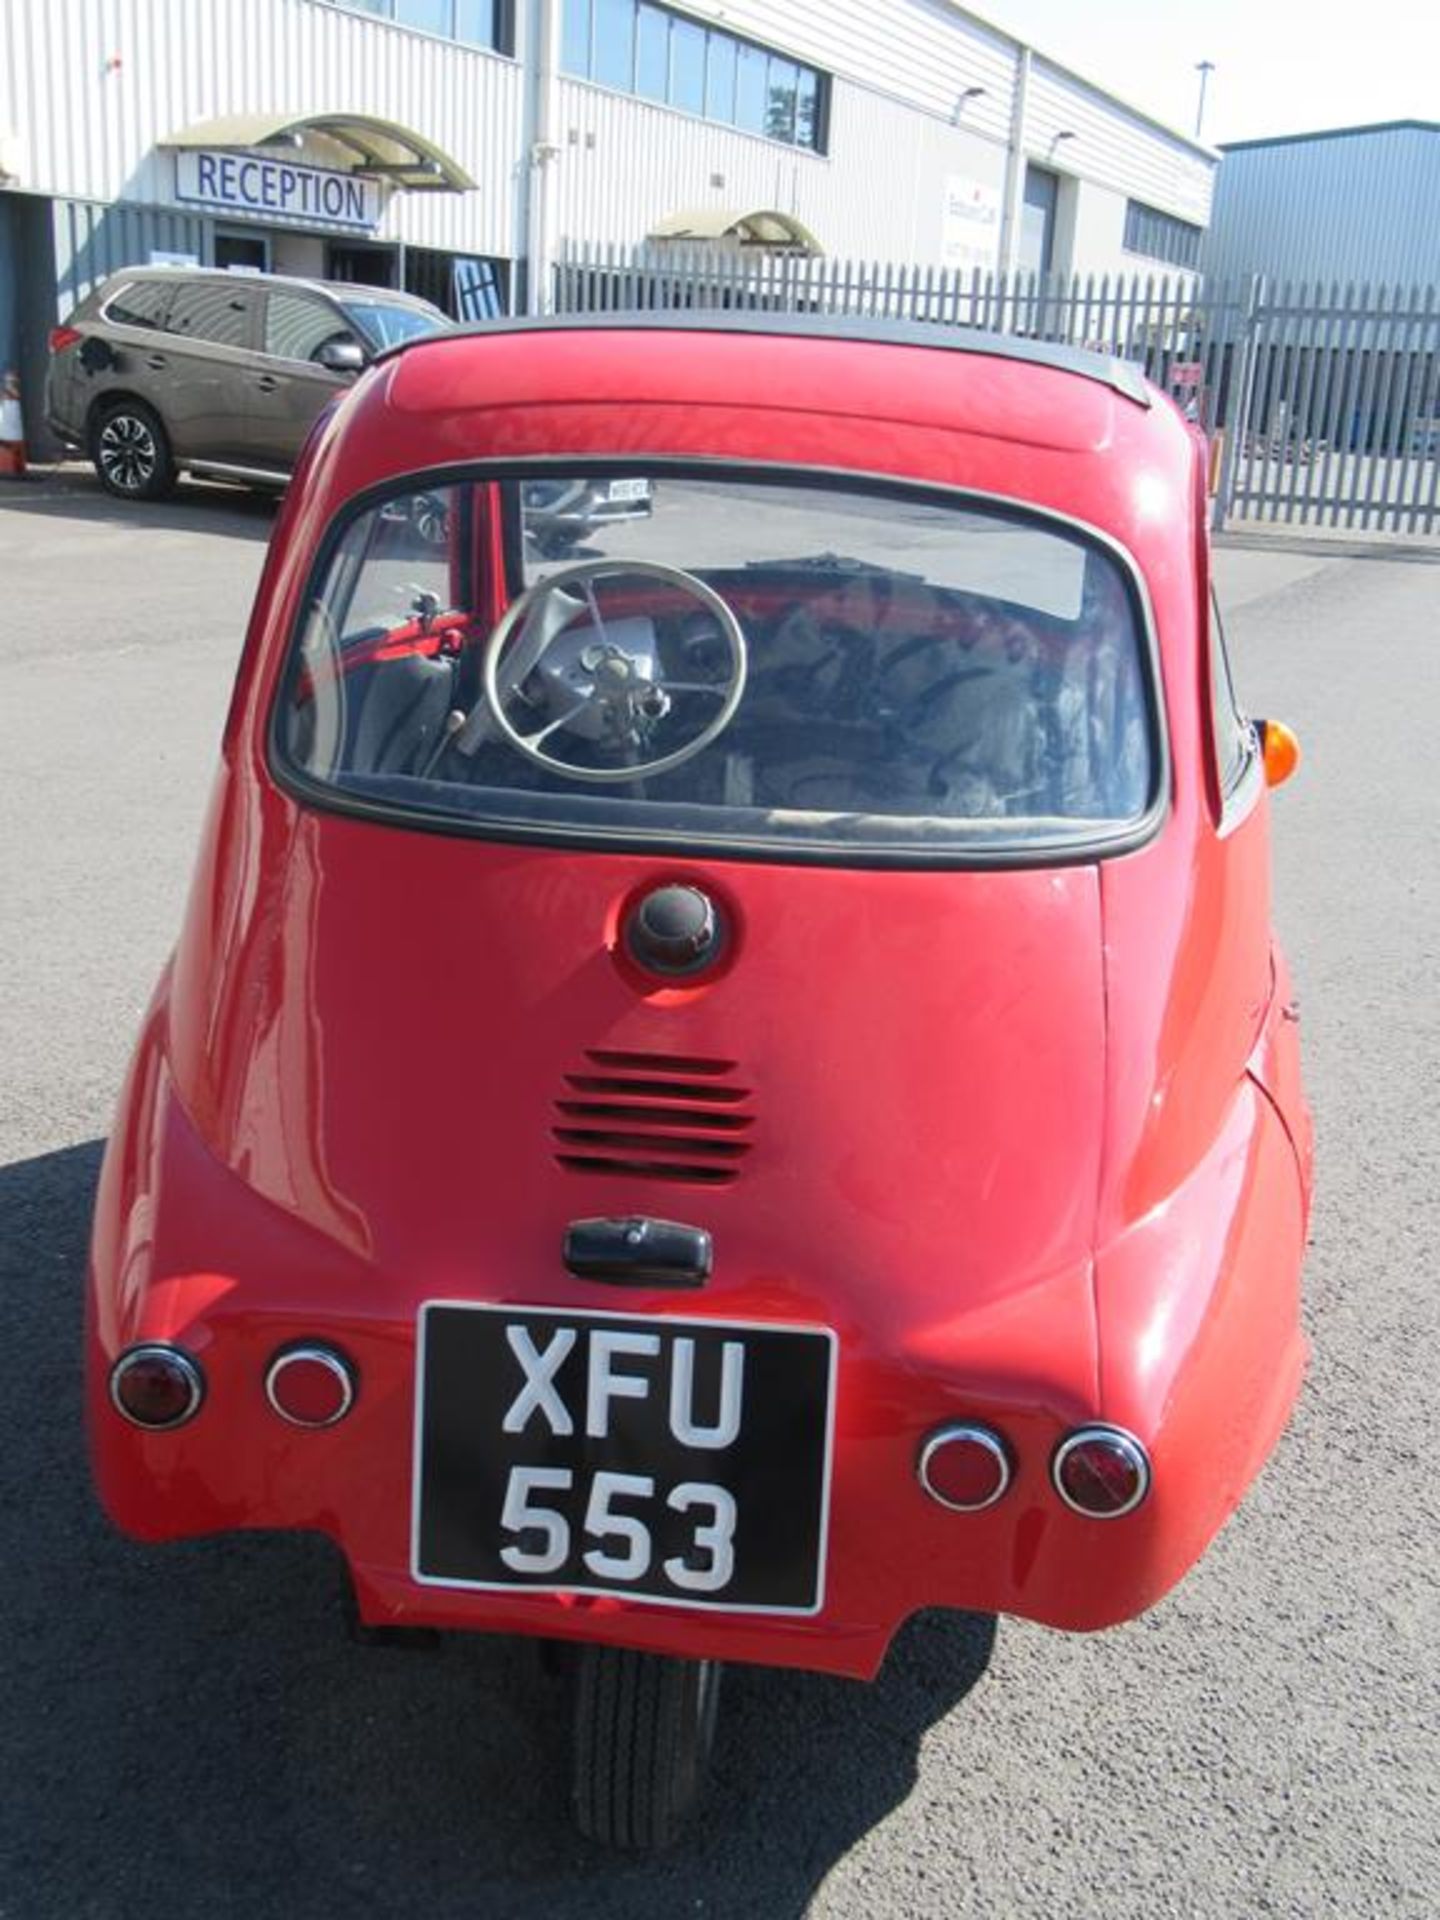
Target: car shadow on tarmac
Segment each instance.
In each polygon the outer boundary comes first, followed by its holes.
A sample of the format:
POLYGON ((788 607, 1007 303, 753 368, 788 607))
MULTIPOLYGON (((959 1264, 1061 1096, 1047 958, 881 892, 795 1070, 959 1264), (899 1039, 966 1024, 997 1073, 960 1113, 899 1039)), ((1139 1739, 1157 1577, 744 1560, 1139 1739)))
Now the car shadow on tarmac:
POLYGON ((144 532, 148 529, 192 532, 265 542, 271 534, 280 496, 277 492, 181 479, 174 493, 159 502, 128 502, 108 494, 88 468, 64 467, 48 472, 36 472, 25 481, 0 488, 0 513, 18 512, 144 532))
POLYGON ((0 1659, 0 1905, 31 1920, 107 1920, 138 1911, 328 1920, 344 1915, 644 1920, 739 1915, 775 1920, 802 1915, 829 1869, 913 1790, 922 1736, 976 1685, 989 1661, 995 1622, 985 1615, 921 1615, 901 1635, 875 1685, 737 1667, 726 1672, 713 1789, 691 1838, 656 1860, 606 1854, 579 1839, 567 1821, 569 1687, 544 1675, 531 1647, 512 1640, 451 1636, 438 1653, 359 1649, 342 1632, 344 1577, 334 1550, 320 1538, 255 1534, 147 1548, 122 1540, 103 1520, 90 1493, 82 1433, 80 1364, 84 1254, 102 1143, 92 1142, 0 1168, 0 1286, 14 1355, 0 1496, 0 1615, 5 1653, 0 1659))

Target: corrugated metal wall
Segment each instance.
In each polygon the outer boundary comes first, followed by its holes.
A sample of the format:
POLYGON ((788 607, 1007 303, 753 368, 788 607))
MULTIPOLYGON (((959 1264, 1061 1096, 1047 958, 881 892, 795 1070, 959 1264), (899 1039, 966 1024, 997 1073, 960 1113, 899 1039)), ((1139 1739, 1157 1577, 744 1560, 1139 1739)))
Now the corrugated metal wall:
POLYGON ((939 260, 941 251, 943 185, 946 174, 961 174, 1003 185, 1005 149, 865 89, 835 86, 830 159, 634 101, 585 83, 565 80, 560 87, 560 155, 554 167, 560 233, 576 240, 635 242, 669 212, 705 206, 772 208, 795 214, 815 233, 827 252, 897 260, 939 260))
POLYGON ((1260 273, 1275 281, 1440 284, 1440 130, 1419 127, 1388 129, 1229 150, 1224 156, 1216 185, 1212 225, 1204 250, 1205 270, 1218 274, 1260 273))
POLYGON ((0 196, 0 373, 16 366, 19 352, 18 317, 19 273, 18 202, 14 196, 0 196))
POLYGON ((312 0, 7 0, 0 7, 0 125, 14 130, 21 186, 29 191, 94 202, 125 198, 155 204, 173 199, 173 161, 153 143, 188 124, 226 113, 347 109, 394 118, 427 134, 485 186, 480 194, 412 193, 394 197, 381 236, 446 249, 512 256, 517 250, 516 163, 522 145, 523 75, 516 62, 417 34, 312 0))
MULTIPOLYGON (((1018 43, 955 6, 912 0, 787 0, 782 9, 769 0, 685 0, 686 9, 729 30, 781 48, 837 77, 836 94, 867 126, 880 120, 878 108, 866 110, 854 102, 857 87, 923 109, 927 115, 1005 145, 1010 138, 1019 55, 1018 43), (977 86, 985 92, 960 104, 965 89, 977 86)), ((1214 163, 1190 141, 1036 55, 1031 68, 1025 145, 1031 158, 1046 160, 1055 133, 1067 129, 1079 136, 1054 157, 1063 170, 1202 225, 1207 216, 1214 163)), ((880 146, 863 155, 867 166, 887 166, 888 150, 880 146)), ((831 153, 842 155, 838 138, 831 153)))
POLYGON ((209 263, 207 220, 175 210, 64 201, 56 201, 53 208, 57 317, 62 318, 95 286, 122 267, 145 263, 155 251, 195 256, 202 264, 209 263))
MULTIPOLYGON (((560 232, 574 239, 635 241, 665 212, 701 205, 773 205, 796 214, 836 253, 927 263, 941 260, 943 195, 949 174, 1001 186, 1013 112, 1019 50, 1016 44, 956 10, 909 0, 788 0, 783 10, 760 0, 726 0, 724 7, 696 2, 687 9, 817 65, 833 75, 829 152, 824 156, 796 152, 568 78, 561 85, 561 152, 556 171, 560 232), (983 96, 960 102, 966 87, 983 86, 983 96)), ((1027 156, 1074 177, 1081 193, 1097 187, 1135 198, 1199 225, 1207 218, 1213 163, 1204 152, 1038 58, 1032 66, 1025 134, 1027 156)), ((1076 266, 1144 267, 1107 246, 1104 260, 1077 257, 1076 266)))
POLYGON ((1132 118, 1118 111, 1114 102, 1077 79, 1038 60, 1033 65, 1027 103, 1026 128, 1028 152, 1037 161, 1142 202, 1194 224, 1204 225, 1208 215, 1214 164, 1179 136, 1172 136, 1137 115, 1132 118), (1074 137, 1056 141, 1063 132, 1074 137))
MULTIPOLYGON (((0 0, 0 128, 13 127, 22 189, 90 205, 116 200, 159 207, 174 201, 174 158, 155 143, 186 125, 227 112, 348 109, 397 118, 433 138, 481 183, 476 194, 406 193, 392 199, 378 236, 433 248, 513 258, 524 252, 528 78, 522 63, 405 30, 317 0, 0 0)), ((690 11, 802 58, 834 75, 828 155, 812 155, 567 78, 560 84, 560 151, 553 168, 557 237, 635 241, 664 213, 695 204, 774 204, 811 224, 832 252, 929 263, 943 259, 945 185, 952 176, 1002 186, 1021 54, 1017 43, 942 0, 730 0, 690 0, 690 11)), ((1081 192, 1129 193, 1182 218, 1203 220, 1210 165, 1204 153, 1037 58, 1032 70, 1025 152, 1074 176, 1081 192), (1051 150, 1055 132, 1078 136, 1051 150)), ((523 52, 543 0, 517 0, 523 52)), ((1078 255, 1066 263, 1083 269, 1100 263, 1078 255)))
POLYGON ((1016 44, 1007 36, 949 5, 917 0, 784 0, 783 8, 772 0, 684 0, 685 10, 735 33, 777 48, 841 78, 862 83, 949 120, 965 88, 983 85, 985 94, 966 103, 964 124, 1003 142, 1009 133, 1016 68, 1016 44))

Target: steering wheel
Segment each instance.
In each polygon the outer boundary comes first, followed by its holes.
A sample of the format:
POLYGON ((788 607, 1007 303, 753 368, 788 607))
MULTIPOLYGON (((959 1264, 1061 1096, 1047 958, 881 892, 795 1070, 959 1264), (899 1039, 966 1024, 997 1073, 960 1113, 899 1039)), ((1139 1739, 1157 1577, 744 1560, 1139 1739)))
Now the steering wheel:
POLYGON ((568 778, 593 783, 622 782, 676 768, 703 750, 727 727, 743 696, 748 664, 746 639, 734 612, 706 582, 682 569, 661 563, 606 558, 561 567, 531 587, 510 606, 489 638, 483 664, 483 704, 504 738, 535 763, 568 778), (618 577, 659 581, 697 603, 724 641, 727 667, 722 679, 703 681, 668 677, 655 623, 646 615, 604 618, 594 590, 601 580, 618 577), (692 736, 666 752, 649 752, 652 737, 671 712, 675 695, 701 695, 719 703, 716 712, 692 736), (546 750, 545 741, 567 731, 580 739, 622 750, 625 763, 611 766, 582 765, 546 750), (532 731, 522 732, 505 711, 506 703, 537 673, 543 684, 548 717, 532 731))

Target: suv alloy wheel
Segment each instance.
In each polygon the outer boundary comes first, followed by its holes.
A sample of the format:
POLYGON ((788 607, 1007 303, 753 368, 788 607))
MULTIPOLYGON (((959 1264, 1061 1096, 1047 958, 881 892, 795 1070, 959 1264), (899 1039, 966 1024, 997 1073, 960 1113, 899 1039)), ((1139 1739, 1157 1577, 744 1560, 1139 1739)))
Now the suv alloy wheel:
POLYGON ((119 498, 151 500, 160 498, 171 491, 175 482, 175 469, 167 435, 157 415, 142 402, 121 399, 106 406, 98 416, 92 432, 92 459, 102 486, 119 498))

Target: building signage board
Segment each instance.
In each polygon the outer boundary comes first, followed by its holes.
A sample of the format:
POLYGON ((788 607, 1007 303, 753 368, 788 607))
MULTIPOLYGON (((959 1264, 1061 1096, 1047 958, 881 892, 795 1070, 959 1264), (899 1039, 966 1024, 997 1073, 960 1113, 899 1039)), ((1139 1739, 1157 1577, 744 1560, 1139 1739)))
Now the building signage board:
POLYGON ((1001 198, 1000 187, 966 176, 952 174, 945 176, 942 213, 942 261, 945 268, 990 272, 998 269, 1001 198))
POLYGON ((382 212, 379 183, 365 177, 245 152, 186 150, 176 152, 177 198, 183 202, 226 213, 315 222, 362 230, 376 228, 382 212))

